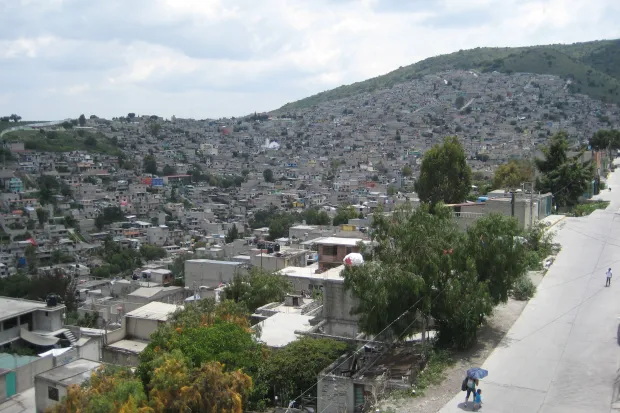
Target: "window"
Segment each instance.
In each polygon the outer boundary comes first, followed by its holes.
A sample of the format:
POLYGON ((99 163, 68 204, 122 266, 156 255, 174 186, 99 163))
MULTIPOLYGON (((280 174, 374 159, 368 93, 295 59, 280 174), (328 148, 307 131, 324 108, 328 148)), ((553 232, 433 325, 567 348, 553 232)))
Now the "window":
POLYGON ((336 256, 337 254, 338 249, 337 246, 323 246, 322 251, 323 255, 330 256, 336 256))
POLYGON ((59 401, 59 393, 58 389, 54 387, 48 386, 48 397, 50 400, 59 401))
POLYGON ((8 330, 9 329, 17 326, 18 325, 18 321, 17 317, 16 317, 5 320, 5 321, 3 322, 4 330, 8 330))
POLYGON ((346 252, 347 256, 348 254, 352 253, 352 247, 346 247, 346 252))

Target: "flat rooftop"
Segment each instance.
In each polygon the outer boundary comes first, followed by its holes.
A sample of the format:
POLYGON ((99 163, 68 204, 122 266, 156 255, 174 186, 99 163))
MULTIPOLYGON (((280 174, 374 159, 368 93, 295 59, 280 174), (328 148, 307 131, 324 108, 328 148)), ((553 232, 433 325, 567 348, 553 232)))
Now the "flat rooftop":
POLYGON ((35 376, 39 378, 47 380, 51 382, 60 384, 64 386, 68 386, 72 384, 82 384, 83 382, 91 377, 91 372, 101 366, 101 363, 84 359, 79 359, 74 361, 47 371, 35 376))
POLYGON ((173 294, 183 289, 182 287, 174 286, 165 287, 161 286, 155 286, 153 287, 141 287, 137 289, 128 295, 128 297, 135 297, 150 298, 162 292, 167 292, 173 294))
POLYGON ((322 245, 333 245, 352 246, 356 246, 359 242, 363 242, 364 240, 360 238, 355 238, 333 237, 324 237, 326 238, 321 238, 314 240, 313 244, 322 245))
POLYGON ((268 346, 273 347, 282 347, 298 339, 298 337, 295 331, 309 331, 312 327, 309 322, 315 317, 292 313, 278 313, 256 324, 261 328, 261 333, 259 339, 268 346))
POLYGON ((130 317, 146 319, 162 321, 166 321, 172 313, 179 309, 183 308, 183 306, 177 305, 158 302, 152 302, 141 307, 126 314, 127 317, 130 317))
POLYGON ((191 260, 187 260, 186 263, 197 263, 195 264, 204 263, 216 264, 225 265, 233 265, 237 266, 242 264, 242 263, 234 261, 225 261, 206 259, 193 259, 191 260))
POLYGON ((47 309, 48 311, 52 311, 66 307, 63 305, 58 305, 54 307, 47 307, 46 303, 42 302, 27 300, 23 300, 4 297, 0 297, 0 320, 8 319, 40 309, 47 309))
POLYGON ((129 340, 123 339, 108 345, 107 347, 118 350, 131 352, 138 354, 142 352, 147 346, 148 342, 136 340, 129 340))
POLYGON ((345 269, 344 264, 330 269, 321 273, 316 273, 316 270, 318 270, 318 264, 315 263, 309 266, 303 267, 293 267, 293 266, 282 268, 284 269, 279 270, 279 273, 286 276, 291 277, 307 278, 321 280, 345 280, 340 274, 345 269))

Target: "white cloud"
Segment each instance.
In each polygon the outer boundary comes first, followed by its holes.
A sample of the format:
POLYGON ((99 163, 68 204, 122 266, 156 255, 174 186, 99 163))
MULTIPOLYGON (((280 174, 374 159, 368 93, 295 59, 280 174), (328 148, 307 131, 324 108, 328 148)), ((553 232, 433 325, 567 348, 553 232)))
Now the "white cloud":
POLYGON ((620 3, 616 0, 331 0, 294 1, 278 0, 112 0, 97 2, 78 0, 18 0, 0 3, 0 76, 6 82, 0 90, 0 113, 18 113, 28 119, 63 118, 85 112, 111 117, 129 112, 184 116, 201 118, 243 114, 255 111, 274 109, 285 103, 337 86, 367 79, 434 55, 480 46, 510 46, 582 41, 620 37, 620 28, 615 20, 620 13, 620 3))

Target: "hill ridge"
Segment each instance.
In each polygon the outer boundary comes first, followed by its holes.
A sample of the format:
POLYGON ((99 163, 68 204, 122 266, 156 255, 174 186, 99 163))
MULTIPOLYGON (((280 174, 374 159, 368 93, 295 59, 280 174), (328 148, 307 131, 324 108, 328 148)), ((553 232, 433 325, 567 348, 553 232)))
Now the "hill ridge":
POLYGON ((522 72, 553 75, 572 80, 570 91, 574 93, 582 93, 602 101, 620 104, 620 39, 614 39, 568 44, 557 44, 521 47, 480 47, 427 58, 418 62, 366 80, 344 85, 286 104, 273 112, 283 112, 301 108, 306 108, 324 102, 341 99, 407 82, 423 76, 449 70, 480 70, 484 72, 495 70, 504 73, 522 72))

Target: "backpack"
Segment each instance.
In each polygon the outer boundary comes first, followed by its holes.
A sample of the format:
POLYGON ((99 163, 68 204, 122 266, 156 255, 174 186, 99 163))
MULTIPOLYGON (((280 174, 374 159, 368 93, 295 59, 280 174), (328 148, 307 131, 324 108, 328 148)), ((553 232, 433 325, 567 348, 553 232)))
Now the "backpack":
POLYGON ((468 378, 465 378, 462 383, 461 389, 462 391, 466 391, 467 390, 467 386, 468 378))

